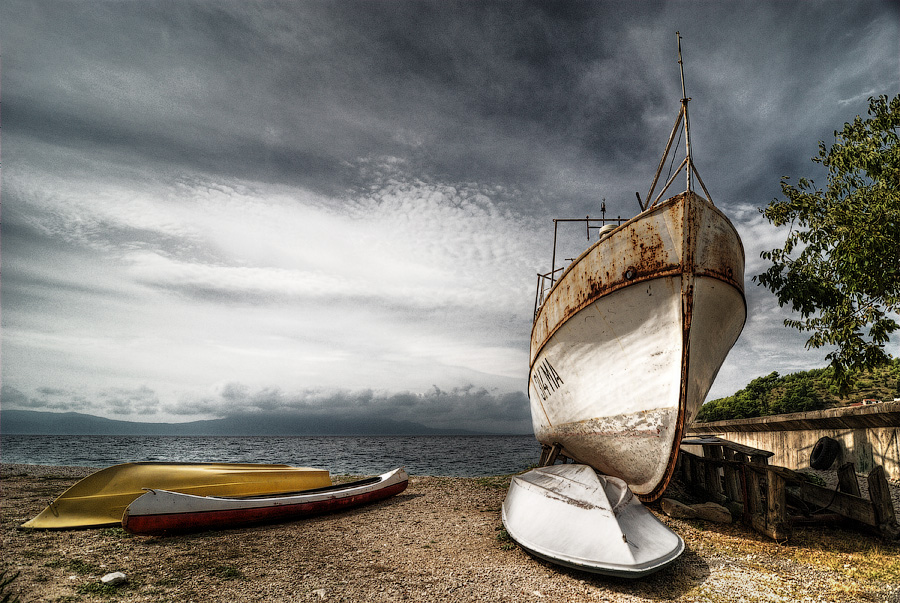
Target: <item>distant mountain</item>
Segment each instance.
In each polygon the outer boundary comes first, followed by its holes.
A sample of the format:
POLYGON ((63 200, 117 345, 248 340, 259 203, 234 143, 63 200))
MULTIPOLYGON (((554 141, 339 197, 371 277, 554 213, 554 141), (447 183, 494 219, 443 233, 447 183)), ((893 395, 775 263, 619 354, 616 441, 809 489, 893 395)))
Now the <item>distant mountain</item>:
POLYGON ((384 419, 374 419, 360 420, 278 414, 230 416, 222 419, 176 423, 149 423, 115 420, 74 412, 60 413, 19 410, 1 410, 0 415, 0 434, 57 435, 183 435, 212 436, 273 436, 306 435, 479 435, 479 433, 465 430, 448 430, 434 429, 413 422, 384 419))

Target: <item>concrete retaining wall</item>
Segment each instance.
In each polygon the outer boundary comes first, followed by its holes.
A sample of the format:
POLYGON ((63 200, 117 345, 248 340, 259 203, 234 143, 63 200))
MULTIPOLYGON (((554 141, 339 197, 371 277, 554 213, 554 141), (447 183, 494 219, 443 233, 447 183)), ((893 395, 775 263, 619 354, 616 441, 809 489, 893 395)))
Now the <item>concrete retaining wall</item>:
POLYGON ((809 468, 809 458, 813 447, 820 438, 826 436, 833 438, 841 444, 842 451, 834 466, 853 461, 859 473, 868 474, 875 465, 883 466, 889 479, 900 479, 900 402, 891 402, 864 406, 834 408, 821 411, 694 424, 685 431, 688 436, 713 435, 741 444, 774 452, 775 456, 769 460, 770 464, 796 469, 809 468))

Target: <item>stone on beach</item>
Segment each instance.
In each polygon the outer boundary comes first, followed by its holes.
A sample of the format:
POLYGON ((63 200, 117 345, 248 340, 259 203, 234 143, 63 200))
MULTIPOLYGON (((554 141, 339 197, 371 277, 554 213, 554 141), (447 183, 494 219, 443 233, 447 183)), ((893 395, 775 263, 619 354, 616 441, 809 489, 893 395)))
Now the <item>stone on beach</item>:
POLYGON ((668 498, 661 499, 661 509, 667 516, 678 519, 700 519, 720 523, 732 523, 732 518, 731 512, 723 506, 710 502, 691 505, 687 505, 676 500, 668 498))
POLYGON ((105 575, 101 578, 101 582, 106 585, 110 585, 113 586, 121 584, 127 581, 127 578, 125 574, 121 572, 113 572, 105 575))
POLYGON ((673 499, 663 498, 661 501, 661 506, 662 510, 667 516, 679 519, 692 519, 697 517, 697 513, 691 507, 673 499))
POLYGON ((724 506, 711 502, 690 505, 690 507, 696 514, 697 518, 718 523, 732 523, 732 517, 731 512, 724 506))

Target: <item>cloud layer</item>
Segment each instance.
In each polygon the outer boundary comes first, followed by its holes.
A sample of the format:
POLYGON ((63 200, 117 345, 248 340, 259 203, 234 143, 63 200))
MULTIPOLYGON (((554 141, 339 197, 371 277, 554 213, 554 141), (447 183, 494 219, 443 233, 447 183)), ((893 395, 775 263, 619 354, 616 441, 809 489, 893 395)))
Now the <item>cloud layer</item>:
MULTIPOLYGON (((273 2, 258 4, 194 2, 91 3, 10 1, 0 25, 4 45, 3 408, 74 410, 125 419, 183 420, 270 409, 390 414, 444 428, 519 430, 528 408, 524 397, 535 272, 549 269, 552 218, 597 215, 604 199, 611 215, 634 215, 634 191, 646 192, 682 97, 673 32, 682 32, 696 163, 715 201, 733 219, 745 242, 748 277, 763 270, 758 252, 775 247, 785 237, 763 221, 756 210, 778 195, 781 175, 821 177, 809 160, 821 139, 866 109, 868 96, 897 92, 900 9, 895 2, 567 3, 497 2, 273 2)), ((804 337, 781 327, 786 311, 748 281, 750 318, 711 395, 728 395, 756 375, 821 366, 823 353, 804 351, 804 337)), ((565 234, 560 255, 571 258, 585 246, 582 234, 565 234)))

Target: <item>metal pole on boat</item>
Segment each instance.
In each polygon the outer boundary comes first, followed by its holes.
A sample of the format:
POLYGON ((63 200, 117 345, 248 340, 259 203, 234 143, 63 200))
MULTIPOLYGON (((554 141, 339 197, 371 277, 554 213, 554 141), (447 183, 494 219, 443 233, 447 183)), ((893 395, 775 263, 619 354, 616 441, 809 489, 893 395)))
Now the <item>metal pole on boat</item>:
POLYGON ((683 108, 687 165, 686 168, 686 183, 688 192, 692 190, 692 179, 693 165, 691 156, 690 133, 689 126, 688 105, 689 99, 686 94, 684 74, 681 45, 682 38, 680 32, 676 31, 678 50, 678 62, 680 68, 682 91, 682 101, 683 108))
POLYGON ((554 231, 553 252, 552 256, 551 277, 551 288, 555 282, 555 263, 557 244, 558 220, 554 218, 554 231))

